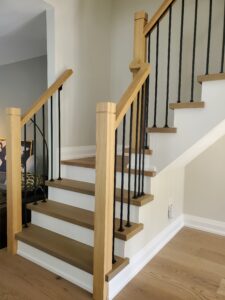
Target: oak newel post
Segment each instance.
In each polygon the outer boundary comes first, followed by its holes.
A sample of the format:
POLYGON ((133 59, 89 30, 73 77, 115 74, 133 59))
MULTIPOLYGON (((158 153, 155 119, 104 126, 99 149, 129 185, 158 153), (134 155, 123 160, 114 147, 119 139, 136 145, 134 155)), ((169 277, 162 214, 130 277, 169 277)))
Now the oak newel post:
POLYGON ((17 250, 17 243, 15 238, 15 234, 22 231, 22 203, 21 180, 21 110, 17 108, 6 108, 7 122, 7 130, 6 141, 7 145, 6 149, 7 153, 7 240, 8 252, 12 254, 16 254, 17 250))
POLYGON ((116 110, 116 104, 107 102, 109 103, 100 103, 97 105, 96 128, 96 176, 95 199, 95 221, 94 226, 95 230, 94 241, 94 290, 93 292, 95 300, 107 300, 108 288, 105 279, 106 274, 112 269, 112 252, 113 230, 113 205, 114 183, 114 164, 115 132, 116 110))
MULTIPOLYGON (((145 35, 144 32, 145 27, 148 21, 148 14, 144 11, 139 11, 141 12, 136 12, 134 18, 134 43, 133 56, 133 60, 130 65, 130 69, 133 74, 133 77, 135 77, 140 68, 143 63, 146 63, 147 57, 146 59, 147 49, 147 40, 145 35)), ((133 129, 132 146, 133 150, 135 147, 135 139, 136 125, 137 105, 137 101, 134 102, 133 123, 133 129)), ((138 135, 137 140, 139 140, 139 136, 138 135)), ((140 107, 138 111, 141 111, 140 107)))

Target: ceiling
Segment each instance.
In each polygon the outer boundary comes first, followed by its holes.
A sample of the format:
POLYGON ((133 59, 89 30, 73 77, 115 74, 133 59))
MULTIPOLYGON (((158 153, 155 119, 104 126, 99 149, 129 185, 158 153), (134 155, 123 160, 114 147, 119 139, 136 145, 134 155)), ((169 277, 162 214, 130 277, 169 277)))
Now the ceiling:
POLYGON ((46 41, 46 21, 45 12, 50 6, 41 0, 0 0, 0 65, 28 59, 46 54, 47 50, 46 41))

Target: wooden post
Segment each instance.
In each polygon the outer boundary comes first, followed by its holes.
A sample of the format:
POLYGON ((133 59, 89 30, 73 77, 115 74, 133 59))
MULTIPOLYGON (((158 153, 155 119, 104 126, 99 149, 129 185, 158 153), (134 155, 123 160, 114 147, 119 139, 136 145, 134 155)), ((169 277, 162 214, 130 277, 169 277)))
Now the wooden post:
POLYGON ((106 274, 112 269, 112 250, 113 228, 113 205, 114 183, 114 175, 115 133, 116 111, 116 103, 100 103, 97 105, 96 128, 96 175, 95 198, 95 218, 94 229, 95 227, 94 236, 94 277, 93 298, 96 300, 106 300, 108 295, 108 286, 105 279, 106 274))
MULTIPOLYGON (((148 15, 145 11, 135 12, 134 23, 134 47, 133 51, 134 55, 132 63, 130 65, 130 69, 133 74, 133 77, 135 77, 140 68, 141 64, 145 63, 147 61, 146 56, 147 40, 144 34, 144 28, 148 21, 148 15)), ((136 134, 136 123, 137 105, 137 101, 134 102, 133 115, 133 131, 132 142, 132 146, 133 150, 135 148, 136 134)), ((140 113, 141 109, 141 100, 140 102, 139 111, 140 113)), ((138 138, 138 143, 139 141, 139 136, 138 138)))
POLYGON ((6 108, 7 122, 6 148, 7 154, 7 242, 8 252, 12 254, 16 254, 17 250, 17 242, 14 235, 22 230, 22 203, 21 180, 21 110, 17 108, 6 108))

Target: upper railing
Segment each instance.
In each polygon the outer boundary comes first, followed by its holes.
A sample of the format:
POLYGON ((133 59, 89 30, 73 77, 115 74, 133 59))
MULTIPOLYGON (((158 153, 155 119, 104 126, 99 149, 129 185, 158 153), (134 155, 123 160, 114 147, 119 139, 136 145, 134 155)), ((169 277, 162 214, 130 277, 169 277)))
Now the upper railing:
POLYGON ((56 167, 58 161, 58 180, 61 180, 61 94, 64 84, 74 71, 66 70, 42 95, 27 112, 22 118, 21 115, 21 110, 17 108, 9 108, 6 110, 7 118, 7 133, 6 140, 7 162, 7 209, 8 251, 15 254, 17 250, 17 243, 14 235, 22 230, 22 223, 27 227, 28 222, 26 205, 28 201, 37 205, 39 200, 46 201, 48 193, 45 183, 48 179, 50 174, 50 180, 55 180, 56 167), (57 105, 54 105, 54 97, 56 93, 57 105), (48 101, 50 101, 50 105, 48 107, 48 101), (27 163, 30 159, 30 164, 27 163))
POLYGON ((167 12, 168 8, 177 0, 165 0, 157 11, 149 22, 145 25, 144 30, 144 35, 146 36, 153 30, 156 25, 164 15, 167 12))

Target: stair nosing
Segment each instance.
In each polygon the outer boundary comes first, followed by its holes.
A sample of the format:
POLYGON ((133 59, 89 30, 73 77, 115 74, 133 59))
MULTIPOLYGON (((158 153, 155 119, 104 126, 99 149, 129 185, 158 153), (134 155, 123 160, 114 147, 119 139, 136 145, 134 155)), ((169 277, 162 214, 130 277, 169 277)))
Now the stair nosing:
MULTIPOLYGON (((85 244, 73 240, 69 238, 50 231, 35 225, 29 225, 29 227, 25 229, 21 232, 16 234, 16 239, 30 246, 50 255, 83 271, 93 275, 93 260, 94 248, 85 244), (80 247, 83 251, 81 251, 83 255, 84 248, 89 254, 88 258, 82 265, 82 261, 79 259, 72 259, 70 254, 66 255, 64 250, 61 254, 60 250, 52 247, 47 247, 47 244, 42 240, 41 242, 40 235, 43 240, 43 233, 50 234, 51 240, 54 236, 54 238, 62 239, 64 241, 63 245, 70 243, 72 245, 76 245, 80 247), (39 231, 39 241, 36 235, 36 241, 24 233, 28 230, 33 230, 39 231), (90 259, 91 256, 91 261, 90 259)), ((120 263, 113 265, 112 269, 106 276, 107 281, 109 281, 115 277, 119 272, 129 264, 129 258, 116 257, 116 260, 120 263)), ((75 250, 71 248, 70 246, 70 250, 75 250)))
MULTIPOLYGON (((55 182, 47 181, 46 180, 46 185, 49 187, 58 188, 56 189, 61 189, 78 193, 93 196, 95 196, 95 191, 93 190, 83 189, 66 185, 64 183, 63 187, 60 183, 65 182, 69 179, 62 179, 61 181, 57 180, 53 181, 55 182)), ((131 205, 141 207, 153 201, 154 200, 154 196, 151 194, 147 194, 142 197, 135 199, 132 198, 131 201, 131 205)), ((81 184, 85 182, 82 182, 74 180, 68 180, 71 182, 77 183, 77 184, 81 183, 81 184)), ((124 203, 128 204, 128 199, 126 198, 124 198, 124 203)), ((120 198, 118 196, 116 200, 118 202, 120 202, 120 198)), ((92 185, 94 188, 95 184, 88 183, 88 185, 92 185)), ((118 189, 118 194, 120 190, 118 189)))
MULTIPOLYGON (((64 204, 50 200, 48 200, 47 203, 43 203, 39 200, 37 205, 29 204, 27 206, 28 209, 51 217, 56 218, 69 223, 94 231, 94 212, 64 204), (63 211, 63 208, 70 209, 70 211, 74 210, 74 214, 74 218, 63 215, 63 213, 55 213, 51 208, 46 210, 44 207, 47 207, 48 203, 50 203, 50 205, 56 206, 61 207, 61 211, 63 211), (80 214, 84 214, 83 218, 83 222, 76 217, 75 216, 80 214), (84 222, 85 218, 85 216, 90 215, 86 218, 89 218, 89 221, 84 222)), ((132 226, 129 232, 129 228, 127 234, 125 229, 125 232, 123 232, 116 231, 115 236, 116 238, 124 241, 128 241, 129 240, 141 231, 143 230, 144 225, 141 223, 137 223, 131 222, 132 226)), ((116 218, 116 224, 118 228, 120 219, 116 218)), ((126 221, 123 221, 124 225, 126 224, 126 221)))

